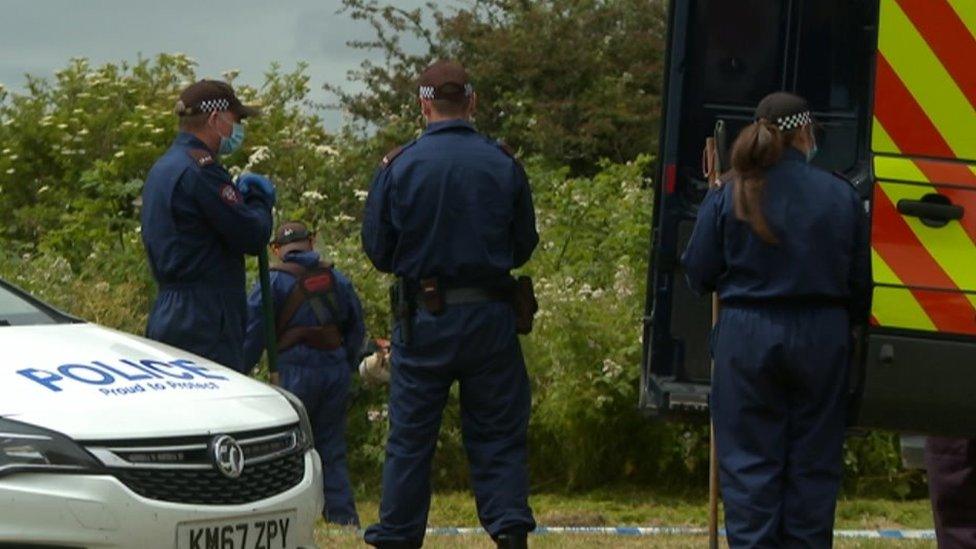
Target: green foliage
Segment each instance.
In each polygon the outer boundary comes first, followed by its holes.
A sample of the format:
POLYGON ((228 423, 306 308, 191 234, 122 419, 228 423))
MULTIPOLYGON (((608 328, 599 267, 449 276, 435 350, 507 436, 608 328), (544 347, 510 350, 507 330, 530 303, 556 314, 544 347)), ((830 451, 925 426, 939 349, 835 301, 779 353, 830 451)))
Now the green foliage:
POLYGON ((367 86, 365 92, 351 94, 334 87, 346 112, 372 125, 384 127, 391 118, 416 117, 416 79, 422 69, 435 58, 454 58, 465 64, 479 93, 478 125, 483 131, 500 137, 530 155, 538 155, 571 167, 574 172, 594 173, 603 157, 622 163, 654 150, 657 139, 665 28, 665 2, 658 0, 548 0, 531 2, 514 0, 475 0, 445 11, 434 5, 410 11, 395 7, 397 3, 374 0, 343 0, 351 17, 371 22, 376 38, 352 43, 354 47, 382 51, 386 63, 366 63, 352 75, 367 86), (420 52, 407 51, 402 42, 404 34, 411 34, 422 44, 420 52))
MULTIPOLYGON (((365 64, 356 77, 368 85, 366 93, 340 93, 340 102, 356 123, 334 135, 326 132, 310 98, 309 78, 303 64, 289 72, 274 64, 259 87, 237 86, 243 98, 263 105, 265 116, 248 122, 245 149, 223 160, 233 175, 245 170, 269 174, 279 188, 278 220, 301 219, 317 229, 320 248, 352 279, 363 300, 369 332, 374 336, 388 335, 387 277, 372 268, 359 246, 359 222, 369 178, 386 149, 420 133, 414 86, 417 71, 435 56, 454 56, 468 64, 480 93, 479 127, 521 147, 534 193, 542 242, 524 272, 534 276, 542 309, 533 334, 522 341, 532 381, 531 464, 535 484, 550 489, 576 489, 616 482, 668 484, 680 488, 705 485, 708 450, 707 427, 648 421, 637 412, 642 312, 652 196, 648 189, 657 123, 663 21, 661 0, 548 0, 540 2, 474 0, 456 11, 406 11, 370 0, 345 0, 350 16, 372 21, 378 39, 355 45, 379 48, 387 54, 385 65, 365 64), (408 31, 420 37, 425 50, 417 54, 404 53, 399 39, 408 31)), ((142 333, 155 291, 140 242, 138 197, 148 169, 171 141, 177 125, 172 109, 180 88, 197 78, 193 60, 181 55, 164 56, 96 67, 77 58, 50 80, 29 78, 24 93, 0 92, 0 209, 6 221, 0 229, 0 275, 72 314, 132 333, 142 333)), ((349 415, 348 441, 353 479, 364 489, 377 486, 387 430, 386 391, 357 389, 349 415)), ((892 436, 876 434, 852 441, 846 452, 849 490, 903 496, 918 492, 918 475, 902 473, 892 436)), ((468 485, 455 390, 450 399, 434 464, 434 482, 441 489, 468 485)))
POLYGON ((844 449, 845 481, 845 490, 852 494, 904 498, 926 496, 926 487, 922 471, 906 470, 902 467, 900 452, 899 437, 896 433, 880 432, 868 432, 848 437, 844 449))

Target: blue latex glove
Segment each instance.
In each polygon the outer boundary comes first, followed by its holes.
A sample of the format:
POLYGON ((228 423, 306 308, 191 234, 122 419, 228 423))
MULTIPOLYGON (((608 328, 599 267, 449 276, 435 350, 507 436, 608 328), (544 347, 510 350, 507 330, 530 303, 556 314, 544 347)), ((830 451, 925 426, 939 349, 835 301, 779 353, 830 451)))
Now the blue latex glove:
POLYGON ((256 192, 261 194, 269 201, 271 205, 274 205, 276 200, 276 190, 274 185, 268 177, 249 172, 240 175, 237 181, 237 188, 245 198, 256 192))

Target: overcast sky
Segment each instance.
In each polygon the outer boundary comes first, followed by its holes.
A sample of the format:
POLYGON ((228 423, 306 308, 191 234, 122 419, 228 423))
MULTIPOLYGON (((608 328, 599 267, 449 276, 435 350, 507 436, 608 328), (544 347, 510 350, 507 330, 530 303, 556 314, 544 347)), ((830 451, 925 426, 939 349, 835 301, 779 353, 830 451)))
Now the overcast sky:
MULTIPOLYGON (((313 89, 319 89, 324 82, 345 83, 347 70, 357 67, 368 53, 345 46, 348 40, 372 38, 371 28, 337 12, 340 0, 0 0, 0 84, 15 90, 22 87, 25 73, 48 77, 74 57, 87 57, 95 63, 135 59, 140 54, 147 58, 162 52, 182 52, 199 61, 199 76, 218 77, 226 69, 241 69, 237 82, 260 85, 264 71, 275 60, 288 70, 301 60, 309 63, 313 89)), ((424 0, 395 0, 399 7, 417 7, 424 0)), ((334 129, 340 119, 337 113, 326 113, 328 126, 334 129)), ((316 98, 322 100, 328 97, 318 90, 316 98)))

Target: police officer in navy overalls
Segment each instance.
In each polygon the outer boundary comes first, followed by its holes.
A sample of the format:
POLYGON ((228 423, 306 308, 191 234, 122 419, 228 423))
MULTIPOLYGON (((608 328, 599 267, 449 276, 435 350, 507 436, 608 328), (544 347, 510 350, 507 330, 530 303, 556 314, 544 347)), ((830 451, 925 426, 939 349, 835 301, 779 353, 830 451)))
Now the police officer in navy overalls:
POLYGON ((871 276, 867 218, 861 202, 850 183, 808 164, 817 149, 807 102, 793 94, 774 93, 760 101, 754 121, 738 135, 731 154, 733 171, 729 181, 707 195, 700 208, 692 238, 682 259, 690 285, 699 293, 717 292, 722 305, 711 343, 715 362, 711 398, 728 541, 731 547, 830 547, 836 499, 840 487, 853 326, 867 322, 871 276))
POLYGON ((275 192, 270 180, 255 174, 243 174, 236 185, 217 157, 239 149, 245 135, 241 120, 258 112, 254 108, 243 106, 227 83, 202 79, 182 92, 175 111, 180 117, 180 132, 170 149, 157 161, 148 174, 142 194, 141 233, 151 269, 159 289, 147 326, 147 336, 238 370, 244 370, 243 343, 246 308, 244 254, 257 254, 270 238, 275 192))
POLYGON ((398 276, 398 319, 394 329, 389 409, 390 427, 384 471, 380 522, 366 529, 365 540, 376 547, 420 547, 424 536, 430 500, 430 470, 442 414, 452 383, 459 381, 463 438, 470 464, 471 476, 480 522, 500 547, 525 547, 527 534, 536 526, 528 503, 527 432, 530 410, 530 386, 517 335, 514 309, 502 296, 511 279, 509 271, 527 262, 538 241, 530 187, 522 167, 502 145, 478 133, 469 121, 477 100, 464 69, 458 63, 442 61, 431 66, 420 76, 419 101, 428 126, 418 139, 387 155, 372 184, 367 201, 362 233, 364 250, 378 270, 398 276))
MULTIPOLYGON (((359 520, 347 469, 345 434, 348 397, 352 373, 364 343, 365 331, 360 301, 350 281, 330 263, 324 262, 314 248, 314 237, 301 222, 287 222, 280 227, 272 244, 273 253, 282 262, 271 267, 270 278, 279 351, 279 385, 299 397, 307 409, 311 421, 315 446, 323 462, 325 506, 323 517, 331 523, 359 526, 359 520)), ((245 344, 245 364, 250 368, 258 361, 265 346, 265 333, 260 286, 256 284, 248 300, 248 319, 245 344)))

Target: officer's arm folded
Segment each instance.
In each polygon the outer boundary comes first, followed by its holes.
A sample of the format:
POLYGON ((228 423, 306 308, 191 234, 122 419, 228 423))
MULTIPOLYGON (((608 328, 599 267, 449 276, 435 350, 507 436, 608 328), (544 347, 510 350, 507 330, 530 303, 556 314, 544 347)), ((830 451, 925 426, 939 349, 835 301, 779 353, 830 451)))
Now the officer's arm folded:
POLYGON ((726 268, 722 251, 721 214, 724 190, 719 188, 709 192, 701 205, 693 233, 681 260, 685 270, 687 280, 691 288, 696 292, 703 295, 714 291, 719 277, 726 268))
POLYGON ((393 257, 398 237, 392 222, 390 211, 390 194, 392 190, 391 178, 389 169, 383 169, 377 173, 367 198, 361 233, 363 248, 368 257, 378 270, 389 273, 393 271, 393 257))
POLYGON ((246 199, 231 182, 230 175, 221 167, 212 165, 203 168, 194 176, 184 181, 206 220, 233 250, 249 254, 256 254, 269 243, 272 226, 271 204, 269 198, 260 193, 252 193, 246 199))
POLYGON ((516 162, 515 167, 518 173, 516 180, 520 182, 520 189, 517 200, 512 232, 513 236, 513 249, 514 267, 519 268, 528 261, 539 241, 539 236, 537 232, 535 215, 531 188, 523 169, 516 162))
POLYGON ((849 283, 851 296, 851 321, 856 324, 866 324, 868 319, 870 307, 872 279, 872 272, 870 242, 870 222, 858 196, 854 193, 855 222, 855 232, 853 240, 852 261, 849 283))

